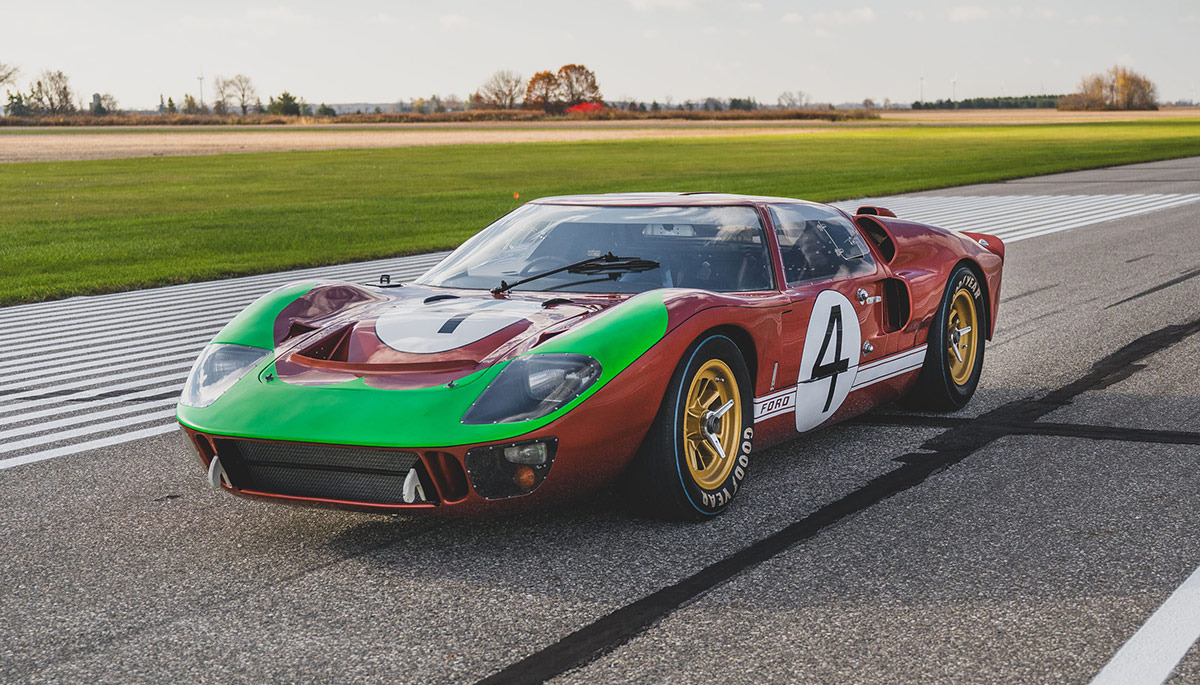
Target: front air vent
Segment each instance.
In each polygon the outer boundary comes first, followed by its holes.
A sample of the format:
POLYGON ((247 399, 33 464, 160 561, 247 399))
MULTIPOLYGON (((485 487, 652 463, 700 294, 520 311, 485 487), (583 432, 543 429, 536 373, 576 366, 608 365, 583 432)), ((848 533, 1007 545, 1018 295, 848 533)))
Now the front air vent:
POLYGON ((415 468, 426 496, 431 500, 436 499, 436 490, 428 477, 417 453, 409 451, 303 443, 230 439, 216 439, 213 443, 232 486, 240 490, 297 497, 380 504, 403 504, 404 482, 410 471, 415 468))

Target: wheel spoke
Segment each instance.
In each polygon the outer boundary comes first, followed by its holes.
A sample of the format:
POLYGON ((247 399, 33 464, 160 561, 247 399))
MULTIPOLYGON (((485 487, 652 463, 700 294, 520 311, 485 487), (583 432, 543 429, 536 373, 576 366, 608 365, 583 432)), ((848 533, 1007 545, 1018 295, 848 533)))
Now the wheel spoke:
POLYGON ((728 401, 718 409, 713 412, 714 416, 717 418, 721 418, 726 413, 734 406, 735 402, 733 399, 731 399, 728 401))
POLYGON ((709 444, 712 447, 718 457, 722 460, 727 459, 726 454, 719 441, 714 435, 705 433, 709 444))
POLYGON ((963 358, 960 353, 958 347, 952 344, 949 349, 953 352, 959 363, 963 363, 963 358))

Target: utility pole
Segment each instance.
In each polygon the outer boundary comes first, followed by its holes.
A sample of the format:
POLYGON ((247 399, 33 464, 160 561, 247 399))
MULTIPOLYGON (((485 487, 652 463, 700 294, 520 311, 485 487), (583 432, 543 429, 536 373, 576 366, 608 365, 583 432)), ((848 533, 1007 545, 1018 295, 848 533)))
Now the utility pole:
POLYGON ((200 91, 200 105, 202 109, 204 106, 203 85, 204 77, 202 72, 198 78, 200 91))
POLYGON ((956 92, 957 76, 957 72, 951 81, 952 87, 952 96, 951 101, 954 102, 956 101, 956 92))
POLYGON ((919 80, 920 84, 920 95, 919 102, 924 103, 924 91, 925 77, 922 72, 919 80))

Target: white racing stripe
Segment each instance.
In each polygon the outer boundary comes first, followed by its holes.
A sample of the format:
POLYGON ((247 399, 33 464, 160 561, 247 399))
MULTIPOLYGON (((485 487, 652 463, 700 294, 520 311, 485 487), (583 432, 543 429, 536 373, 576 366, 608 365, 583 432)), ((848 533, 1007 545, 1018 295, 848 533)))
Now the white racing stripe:
POLYGON ((1167 680, 1190 649, 1200 638, 1200 568, 1197 568, 1166 600, 1118 651, 1089 685, 1157 685, 1167 680))
MULTIPOLYGON (((0 308, 0 394, 0 433, 0 447, 17 455, 0 461, 0 468, 55 458, 173 429, 168 410, 181 386, 192 358, 229 318, 263 293, 290 282, 320 279, 374 282, 385 272, 396 282, 410 280, 445 258, 445 252, 301 270, 0 308), (90 437, 103 430, 117 434, 95 440, 90 437), (38 447, 57 442, 70 443, 45 450, 38 447), (148 429, 138 424, 163 422, 148 429)), ((903 218, 953 229, 988 233, 1012 242, 1200 201, 1200 194, 1120 194, 1116 195, 999 196, 910 195, 837 203, 850 211, 861 205, 883 205, 903 218)), ((919 368, 924 353, 915 350, 858 367, 855 390, 919 368)), ((792 410, 786 399, 795 394, 792 387, 755 400, 756 421, 792 410)))
MULTIPOLYGON (((880 382, 920 369, 924 362, 926 346, 921 345, 896 354, 856 367, 855 380, 851 391, 859 390, 880 382)), ((755 423, 781 415, 793 413, 796 409, 793 395, 796 391, 796 385, 791 386, 754 399, 754 419, 755 423)))

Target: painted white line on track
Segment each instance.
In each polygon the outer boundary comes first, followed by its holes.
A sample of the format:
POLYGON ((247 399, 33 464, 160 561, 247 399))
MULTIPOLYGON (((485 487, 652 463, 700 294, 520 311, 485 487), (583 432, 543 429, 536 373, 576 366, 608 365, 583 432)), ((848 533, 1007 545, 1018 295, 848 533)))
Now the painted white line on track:
POLYGON ((149 411, 168 406, 173 406, 178 402, 175 397, 142 403, 124 405, 96 412, 81 414, 6 430, 0 431, 0 441, 22 436, 59 429, 63 427, 75 425, 126 414, 149 411))
POLYGON ((1200 568, 1197 568, 1167 599, 1118 651, 1108 663, 1089 685, 1156 685, 1166 680, 1191 648, 1200 638, 1200 568))
MULTIPOLYGON (((95 373, 123 368, 132 368, 138 364, 157 363, 173 359, 176 353, 189 353, 193 360, 201 348, 207 344, 209 338, 197 338, 194 342, 166 347, 159 347, 151 351, 134 354, 122 353, 119 358, 126 363, 120 365, 112 364, 110 360, 102 359, 95 359, 93 355, 88 355, 64 359, 49 366, 61 366, 73 369, 80 374, 95 373)), ((0 373, 0 383, 7 387, 10 382, 15 387, 23 387, 17 382, 31 378, 45 380, 46 369, 7 374, 0 373)), ((69 376, 56 376, 62 378, 69 376)))
MULTIPOLYGON (((42 398, 15 403, 11 405, 0 405, 0 414, 7 414, 31 408, 42 407, 51 402, 70 403, 77 400, 90 400, 94 399, 105 400, 111 403, 121 401, 126 398, 124 393, 117 397, 109 398, 98 398, 97 396, 119 391, 155 385, 163 385, 169 382, 182 384, 188 374, 182 373, 164 377, 143 379, 121 383, 111 386, 75 392, 60 397, 42 398)), ((75 407, 69 404, 56 410, 61 413, 72 411, 75 407)), ((163 390, 173 390, 178 391, 178 387, 163 388, 163 390)))
MULTIPOLYGON (((45 399, 50 392, 57 393, 61 391, 92 387, 98 385, 104 385, 98 392, 106 392, 106 388, 114 387, 108 384, 112 381, 143 377, 169 371, 189 370, 194 362, 194 358, 170 365, 154 367, 147 367, 121 373, 103 375, 67 383, 63 383, 48 387, 20 391, 10 394, 0 395, 0 400, 4 401, 21 400, 30 398, 45 399)), ((153 382, 159 380, 160 376, 149 380, 153 382)))
POLYGON ((12 452, 30 447, 39 446, 85 436, 152 422, 161 422, 165 420, 173 419, 175 415, 175 408, 167 410, 162 410, 143 415, 93 424, 83 427, 10 442, 0 445, 0 453, 12 452))
POLYGON ((22 424, 48 417, 133 402, 143 401, 153 398, 177 400, 182 382, 176 385, 155 387, 127 394, 123 394, 116 398, 102 398, 85 401, 79 401, 52 407, 21 413, 6 417, 0 416, 0 426, 22 424))
POLYGON ((178 430, 178 424, 172 423, 165 425, 152 427, 133 432, 106 437, 85 442, 0 460, 0 470, 7 469, 26 464, 57 458, 91 450, 164 434, 178 430))
MULTIPOLYGON (((24 364, 17 366, 5 365, 5 372, 22 372, 70 364, 81 360, 98 361, 103 365, 104 359, 97 359, 96 350, 92 349, 85 353, 74 352, 71 356, 64 356, 40 357, 36 363, 24 364)), ((155 344, 131 345, 124 347, 120 352, 121 358, 140 358, 146 350, 152 353, 173 348, 163 348, 164 342, 155 344)), ((182 345, 195 345, 202 347, 212 338, 212 334, 205 334, 176 339, 172 342, 182 345)), ((6 377, 4 373, 0 375, 6 377)))

